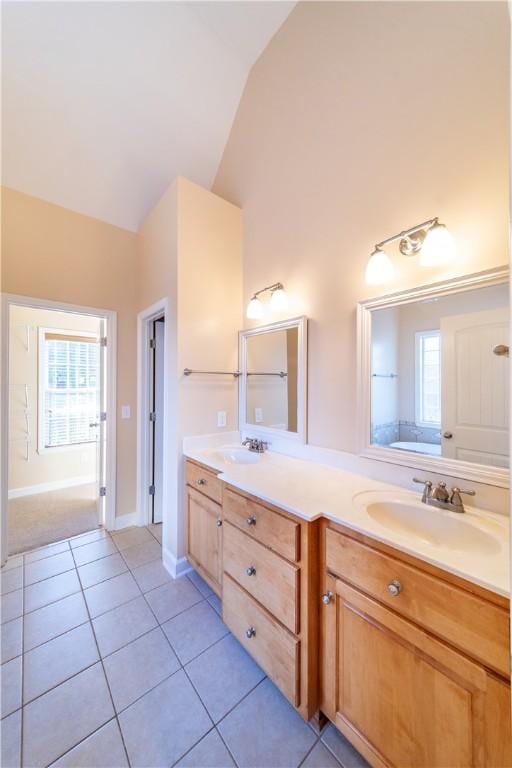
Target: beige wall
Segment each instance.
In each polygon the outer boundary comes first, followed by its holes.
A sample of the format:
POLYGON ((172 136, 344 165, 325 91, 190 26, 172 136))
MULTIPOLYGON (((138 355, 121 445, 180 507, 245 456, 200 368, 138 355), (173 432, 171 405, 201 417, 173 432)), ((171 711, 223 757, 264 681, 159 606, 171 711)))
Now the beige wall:
POLYGON ((170 429, 166 432, 168 463, 164 469, 171 508, 164 544, 177 559, 184 555, 182 438, 186 436, 228 431, 237 426, 237 384, 235 378, 195 375, 187 378, 183 374, 183 368, 206 370, 235 370, 237 366, 237 333, 242 323, 241 310, 242 282, 241 259, 242 217, 238 208, 183 178, 177 178, 140 227, 138 240, 139 312, 163 298, 168 298, 169 313, 166 319, 166 347, 170 364, 169 374, 170 390, 165 405, 172 415, 170 429), (227 426, 221 429, 216 427, 216 415, 219 410, 227 411, 227 426))
POLYGON ((135 512, 136 460, 136 331, 135 294, 137 281, 136 272, 136 234, 9 189, 2 189, 2 288, 4 292, 117 311, 118 320, 118 366, 117 389, 118 404, 131 404, 133 417, 129 420, 117 419, 117 515, 135 512))
POLYGON ((506 3, 470 2, 308 2, 299 3, 251 71, 214 186, 214 192, 244 208, 244 294, 246 302, 253 291, 276 281, 284 281, 291 300, 289 316, 309 315, 309 443, 334 448, 356 451, 356 304, 360 299, 508 262, 508 20, 506 3), (420 269, 417 259, 406 259, 390 248, 399 275, 388 288, 369 288, 364 281, 364 266, 375 242, 438 214, 458 239, 459 261, 447 269, 420 269))
POLYGON ((12 305, 10 312, 9 353, 10 357, 9 372, 9 470, 8 491, 29 488, 36 485, 69 481, 79 478, 95 479, 97 473, 96 462, 96 446, 94 442, 77 446, 48 449, 41 452, 38 448, 38 396, 39 328, 48 328, 93 333, 99 336, 100 322, 96 317, 35 309, 12 305), (28 428, 25 419, 25 385, 28 385, 29 406, 27 414, 28 428), (29 339, 27 350, 27 331, 29 339), (28 455, 26 450, 28 441, 28 455))

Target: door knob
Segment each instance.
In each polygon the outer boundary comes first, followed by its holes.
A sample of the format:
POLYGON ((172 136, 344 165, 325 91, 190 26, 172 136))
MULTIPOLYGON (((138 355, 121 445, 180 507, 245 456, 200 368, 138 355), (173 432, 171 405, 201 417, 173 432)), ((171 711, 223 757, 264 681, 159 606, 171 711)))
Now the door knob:
POLYGON ((453 437, 453 433, 449 431, 445 431, 442 436, 446 439, 450 439, 453 437))
POLYGON ((498 344, 493 347, 493 353, 498 356, 502 356, 509 357, 509 346, 508 346, 504 344, 498 344))

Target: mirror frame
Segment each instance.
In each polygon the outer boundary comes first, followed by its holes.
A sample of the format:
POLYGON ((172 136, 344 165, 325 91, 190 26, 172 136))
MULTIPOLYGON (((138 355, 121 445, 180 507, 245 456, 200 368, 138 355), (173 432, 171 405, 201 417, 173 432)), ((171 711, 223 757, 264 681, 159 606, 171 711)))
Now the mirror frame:
POLYGON ((306 444, 307 438, 307 320, 306 316, 302 316, 250 329, 239 331, 239 428, 240 432, 255 434, 270 438, 273 436, 295 441, 306 444), (247 389, 247 339, 251 337, 290 328, 298 328, 297 399, 297 433, 247 422, 246 415, 247 389))
POLYGON ((453 476, 505 488, 509 488, 509 468, 500 468, 453 459, 428 456, 377 445, 371 443, 371 331, 372 311, 385 308, 389 308, 428 298, 446 296, 479 288, 508 283, 509 279, 509 270, 507 266, 493 269, 382 296, 360 302, 357 308, 357 318, 358 336, 357 342, 358 356, 357 365, 359 454, 364 457, 388 462, 439 474, 453 476))

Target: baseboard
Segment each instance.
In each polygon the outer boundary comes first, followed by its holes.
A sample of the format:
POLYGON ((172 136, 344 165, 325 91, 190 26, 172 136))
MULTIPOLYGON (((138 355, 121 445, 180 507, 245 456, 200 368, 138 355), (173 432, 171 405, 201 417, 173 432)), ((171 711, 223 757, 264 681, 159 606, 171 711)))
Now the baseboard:
POLYGON ((83 476, 71 478, 64 480, 56 481, 12 489, 8 491, 8 499, 13 499, 51 491, 60 490, 72 487, 96 482, 96 477, 94 476, 83 476))
POLYGON ((167 548, 163 548, 163 564, 166 569, 173 578, 178 578, 193 570, 186 557, 176 558, 167 548))
POLYGON ((114 530, 116 531, 121 530, 125 528, 134 526, 139 525, 137 513, 133 512, 116 517, 114 521, 114 530))

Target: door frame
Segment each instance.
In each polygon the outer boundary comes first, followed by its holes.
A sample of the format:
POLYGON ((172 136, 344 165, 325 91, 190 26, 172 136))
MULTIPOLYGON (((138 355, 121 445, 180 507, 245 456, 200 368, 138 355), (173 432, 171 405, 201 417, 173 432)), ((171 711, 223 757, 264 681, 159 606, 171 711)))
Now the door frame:
POLYGON ((137 320, 137 511, 136 515, 137 525, 144 526, 151 523, 151 506, 149 502, 149 490, 151 475, 151 467, 150 422, 149 417, 150 407, 152 366, 150 359, 149 341, 152 337, 151 328, 153 321, 164 316, 164 388, 163 395, 164 407, 162 459, 163 467, 162 510, 163 541, 165 536, 166 520, 166 511, 169 507, 169 490, 165 468, 168 464, 170 425, 170 384, 171 378, 169 373, 170 359, 168 347, 168 329, 169 307, 168 299, 164 298, 138 313, 137 320))
POLYGON ((106 320, 107 338, 106 370, 107 376, 106 399, 107 403, 106 438, 106 453, 105 460, 106 470, 105 483, 107 490, 103 505, 100 523, 108 530, 115 529, 116 501, 116 421, 117 399, 116 389, 117 367, 117 312, 110 310, 15 294, 2 293, 1 340, 1 355, 3 363, 1 374, 1 423, 3 427, 1 431, 1 482, 0 505, 1 529, 1 563, 5 562, 8 555, 8 527, 7 523, 8 499, 9 389, 9 333, 10 329, 9 312, 11 306, 21 306, 36 309, 66 312, 93 316, 106 320))

